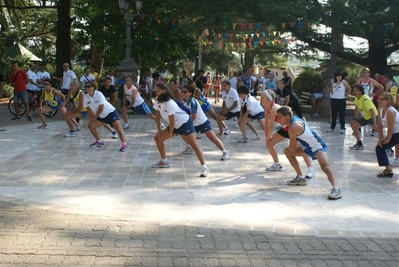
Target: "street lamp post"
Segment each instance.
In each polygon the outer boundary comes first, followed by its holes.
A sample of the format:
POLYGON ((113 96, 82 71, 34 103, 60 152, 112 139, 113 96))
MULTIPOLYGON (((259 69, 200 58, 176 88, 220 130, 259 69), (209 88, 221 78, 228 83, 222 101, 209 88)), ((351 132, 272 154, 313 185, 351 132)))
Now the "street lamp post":
MULTIPOLYGON (((131 57, 131 52, 132 38, 131 40, 132 22, 135 15, 130 12, 129 5, 129 0, 119 0, 119 7, 124 15, 124 19, 126 24, 126 28, 125 51, 125 59, 121 63, 119 67, 117 68, 119 75, 129 75, 133 77, 133 82, 136 82, 137 80, 138 69, 134 61, 131 57)), ((138 15, 142 5, 142 1, 136 1, 136 9, 138 15)))

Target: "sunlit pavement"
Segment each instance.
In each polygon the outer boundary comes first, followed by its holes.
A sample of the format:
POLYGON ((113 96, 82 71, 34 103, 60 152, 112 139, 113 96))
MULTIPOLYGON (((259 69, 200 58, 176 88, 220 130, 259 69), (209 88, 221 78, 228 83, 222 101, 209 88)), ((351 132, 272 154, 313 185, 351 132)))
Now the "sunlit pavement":
MULTIPOLYGON (((295 174, 282 152, 287 142, 277 145, 281 162, 284 168, 282 172, 264 172, 265 168, 273 163, 263 140, 257 141, 249 129, 250 142, 246 144, 236 143, 242 137, 234 121, 227 121, 232 134, 220 137, 230 155, 230 161, 219 161, 222 154, 204 135, 199 142, 203 149, 210 172, 208 178, 199 178, 200 166, 195 154, 182 155, 185 146, 181 138, 175 137, 166 142, 167 154, 172 166, 168 169, 154 169, 150 167, 160 159, 153 138, 156 128, 153 121, 142 116, 132 114, 129 118, 130 129, 126 131, 128 147, 128 153, 119 152, 120 141, 111 139, 111 134, 104 129, 99 128, 106 147, 89 148, 93 138, 86 127, 77 137, 66 138, 62 135, 69 130, 59 114, 54 118, 46 119, 49 126, 46 130, 36 129, 40 124, 39 117, 34 117, 31 123, 24 117, 17 121, 11 121, 11 115, 5 106, 0 106, 0 139, 1 143, 0 170, 0 200, 61 213, 106 216, 119 220, 131 220, 164 225, 250 230, 309 236, 380 237, 399 237, 399 190, 398 173, 391 178, 377 178, 376 174, 382 170, 377 164, 374 149, 378 137, 370 137, 370 128, 363 129, 365 151, 350 151, 348 147, 356 143, 348 124, 346 134, 340 134, 339 125, 334 133, 325 133, 329 126, 325 117, 314 119, 307 115, 308 122, 324 139, 329 146, 330 161, 337 175, 343 198, 335 201, 327 200, 331 186, 315 160, 314 164, 316 178, 308 181, 308 186, 287 186, 286 181, 294 178, 295 174)), ((300 159, 304 174, 307 170, 304 161, 300 159)), ((255 122, 255 126, 263 137, 259 125, 255 122)), ((211 119, 212 126, 216 128, 216 123, 211 119)))

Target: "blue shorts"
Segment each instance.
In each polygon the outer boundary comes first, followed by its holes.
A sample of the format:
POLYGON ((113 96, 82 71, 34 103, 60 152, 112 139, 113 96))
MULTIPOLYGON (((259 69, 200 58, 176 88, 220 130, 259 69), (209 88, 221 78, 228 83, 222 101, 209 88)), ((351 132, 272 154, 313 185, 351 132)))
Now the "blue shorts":
POLYGON ((228 120, 234 117, 238 117, 237 118, 240 116, 240 112, 233 112, 235 113, 231 112, 229 112, 225 115, 224 115, 226 118, 228 120))
POLYGON ((173 129, 173 133, 175 134, 188 136, 186 135, 188 135, 195 132, 194 129, 193 123, 191 118, 179 128, 177 129, 173 129))
POLYGON ((115 109, 114 111, 110 113, 104 118, 102 118, 98 117, 97 120, 104 123, 111 125, 116 121, 120 120, 119 119, 119 116, 117 111, 115 109))
POLYGON ((253 116, 249 114, 248 117, 249 118, 253 120, 257 120, 264 119, 264 112, 261 112, 253 116))
POLYGON ((323 147, 315 151, 313 151, 309 148, 307 148, 303 151, 308 155, 312 158, 312 160, 318 159, 317 158, 317 153, 320 151, 324 151, 326 153, 328 152, 328 148, 327 147, 323 147))
POLYGON ((20 102, 18 101, 21 99, 23 103, 28 103, 28 94, 26 90, 25 91, 19 92, 14 92, 14 97, 13 95, 14 101, 14 103, 20 102))
POLYGON ((87 111, 83 111, 79 113, 82 115, 83 119, 84 118, 88 116, 88 112, 87 111))
POLYGON ((208 119, 207 121, 200 125, 196 126, 194 126, 195 132, 205 133, 207 131, 212 130, 211 125, 208 119))
POLYGON ((151 110, 150 109, 144 101, 141 105, 135 107, 131 107, 131 109, 132 111, 137 113, 139 114, 146 115, 151 114, 151 110))

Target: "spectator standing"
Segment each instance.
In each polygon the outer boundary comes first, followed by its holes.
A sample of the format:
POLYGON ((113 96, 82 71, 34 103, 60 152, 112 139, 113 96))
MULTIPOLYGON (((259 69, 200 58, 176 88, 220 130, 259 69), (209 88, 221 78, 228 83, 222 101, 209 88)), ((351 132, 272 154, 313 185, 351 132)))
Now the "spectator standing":
POLYGON ((327 133, 333 133, 336 126, 337 113, 339 113, 341 130, 341 134, 345 134, 346 129, 345 126, 346 103, 346 99, 351 89, 349 85, 343 78, 343 74, 341 70, 334 72, 333 82, 331 86, 331 92, 330 97, 332 117, 331 121, 331 125, 329 130, 327 130, 327 133))
POLYGON ((39 70, 36 74, 37 78, 36 82, 38 83, 40 91, 41 90, 44 88, 44 80, 46 79, 50 79, 50 74, 46 71, 46 67, 45 63, 40 63, 39 66, 39 70))
POLYGON ((54 76, 53 78, 60 81, 61 83, 61 91, 64 95, 68 95, 69 87, 72 81, 74 80, 78 80, 78 79, 75 73, 71 70, 70 69, 69 63, 64 63, 63 66, 64 71, 63 74, 63 78, 59 78, 54 76))
POLYGON ((229 81, 230 81, 231 88, 237 89, 237 84, 238 76, 237 78, 238 74, 236 71, 234 71, 233 76, 229 81))
POLYGON ((221 78, 219 74, 219 72, 216 72, 215 76, 212 81, 213 85, 215 100, 215 103, 219 102, 219 97, 221 85, 221 78))
POLYGON ((284 81, 285 85, 285 89, 286 88, 292 92, 293 94, 292 87, 292 81, 291 77, 288 76, 288 72, 287 71, 283 71, 283 77, 285 77, 281 80, 284 81))
POLYGON ((203 93, 205 86, 207 83, 207 79, 204 75, 204 70, 200 69, 196 72, 198 73, 193 77, 193 79, 196 85, 196 87, 200 89, 202 93, 203 93))
POLYGON ((96 80, 94 76, 91 72, 89 67, 86 67, 83 75, 81 76, 80 81, 81 83, 83 88, 82 88, 84 91, 84 87, 86 83, 87 82, 91 82, 95 87, 96 89, 96 80))
POLYGON ((14 87, 14 107, 16 115, 11 119, 13 120, 20 119, 19 112, 19 106, 18 104, 21 99, 23 105, 25 106, 27 119, 31 122, 32 119, 29 113, 28 96, 26 85, 28 82, 28 77, 26 73, 22 70, 20 70, 18 66, 18 62, 14 61, 11 63, 12 71, 9 80, 10 85, 14 87))

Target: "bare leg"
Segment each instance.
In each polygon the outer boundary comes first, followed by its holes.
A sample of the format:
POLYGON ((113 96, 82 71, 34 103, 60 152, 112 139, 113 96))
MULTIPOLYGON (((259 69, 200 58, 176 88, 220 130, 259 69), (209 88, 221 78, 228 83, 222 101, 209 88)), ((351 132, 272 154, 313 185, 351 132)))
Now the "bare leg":
POLYGON ((277 133, 274 133, 271 139, 269 139, 266 143, 266 145, 271 156, 272 156, 273 160, 275 163, 279 163, 279 160, 276 148, 275 149, 275 144, 276 144, 284 140, 286 138, 277 133))
MULTIPOLYGON (((120 139, 122 143, 126 143, 126 137, 124 132, 121 126, 120 121, 121 120, 117 120, 112 123, 114 124, 112 124, 118 134, 120 139)), ((110 127, 112 131, 112 129, 110 126, 109 129, 110 127)), ((109 126, 108 123, 107 125, 109 126)))
POLYGON ((200 162, 201 165, 205 165, 205 161, 204 156, 202 150, 199 145, 197 141, 196 137, 194 133, 189 133, 191 134, 186 135, 186 139, 189 145, 191 145, 191 146, 195 153, 197 157, 200 162))
MULTIPOLYGON (((296 171, 297 175, 303 177, 301 170, 301 169, 298 162, 296 158, 296 154, 295 153, 293 154, 288 151, 288 148, 284 149, 284 151, 287 158, 294 169, 296 171)), ((300 149, 302 148, 298 148, 296 149, 300 149)))

